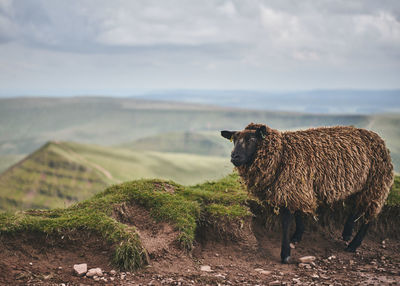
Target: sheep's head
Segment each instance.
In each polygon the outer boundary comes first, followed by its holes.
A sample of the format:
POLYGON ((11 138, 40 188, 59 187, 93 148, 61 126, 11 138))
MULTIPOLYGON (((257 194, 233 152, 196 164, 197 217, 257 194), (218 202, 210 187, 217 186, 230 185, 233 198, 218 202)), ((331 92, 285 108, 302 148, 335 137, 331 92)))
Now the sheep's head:
POLYGON ((221 136, 234 142, 233 150, 231 153, 231 161, 236 167, 251 163, 253 160, 256 152, 259 145, 260 141, 264 139, 266 134, 266 126, 259 124, 251 124, 242 131, 226 131, 228 130, 221 131, 221 136))

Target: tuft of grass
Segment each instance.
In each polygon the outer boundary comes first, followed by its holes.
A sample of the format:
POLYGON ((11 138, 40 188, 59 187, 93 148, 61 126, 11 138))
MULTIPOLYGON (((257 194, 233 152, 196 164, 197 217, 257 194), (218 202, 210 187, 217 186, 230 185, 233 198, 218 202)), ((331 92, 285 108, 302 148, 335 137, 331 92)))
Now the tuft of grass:
POLYGON ((388 197, 387 201, 387 205, 392 206, 400 206, 400 176, 395 176, 394 184, 393 185, 388 197))

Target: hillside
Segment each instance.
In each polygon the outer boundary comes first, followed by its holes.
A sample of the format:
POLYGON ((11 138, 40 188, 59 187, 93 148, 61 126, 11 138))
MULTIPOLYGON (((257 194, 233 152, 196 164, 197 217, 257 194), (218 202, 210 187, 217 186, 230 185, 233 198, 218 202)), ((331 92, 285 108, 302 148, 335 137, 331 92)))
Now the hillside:
MULTIPOLYGON (((48 141, 69 141, 107 146, 124 144, 148 137, 171 133, 199 133, 208 132, 218 136, 218 130, 229 129, 241 129, 250 122, 262 122, 281 130, 305 128, 318 126, 349 125, 371 129, 381 134, 391 149, 391 153, 395 163, 396 172, 400 172, 400 130, 400 114, 382 115, 329 115, 265 111, 261 110, 249 110, 170 102, 152 101, 129 98, 72 97, 70 98, 24 98, 0 99, 0 161, 5 162, 2 155, 14 155, 18 156, 30 154, 48 141)), ((205 147, 201 145, 197 150, 203 151, 205 147)), ((11 164, 13 160, 2 164, 11 164)))
POLYGON ((172 133, 168 133, 151 136, 139 139, 130 143, 126 143, 119 146, 134 150, 147 150, 163 152, 185 153, 207 155, 229 157, 232 146, 221 139, 219 132, 200 132, 196 133, 192 132, 174 132, 172 133))
POLYGON ((355 283, 375 284, 398 283, 400 260, 399 246, 400 180, 396 177, 396 183, 389 200, 377 222, 373 224, 358 254, 344 252, 345 243, 337 238, 340 234, 348 208, 341 204, 332 209, 321 209, 318 213, 319 221, 315 222, 312 218, 306 218, 306 231, 302 242, 296 244, 292 254, 293 264, 282 265, 279 261, 280 236, 279 220, 272 209, 264 208, 256 201, 249 198, 238 181, 237 175, 233 174, 218 181, 192 186, 182 186, 171 181, 153 180, 141 180, 128 182, 110 187, 92 198, 65 209, 45 210, 33 210, 11 214, 0 214, 0 283, 9 285, 20 284, 38 284, 51 285, 55 283, 92 284, 110 282, 114 285, 150 284, 187 285, 225 284, 230 285, 282 283, 291 283, 297 280, 307 284, 334 281, 345 285, 355 283), (101 267, 104 276, 90 278, 73 275, 72 265, 86 262, 89 268, 101 267), (314 263, 299 263, 299 257, 315 255, 314 263), (258 215, 260 208, 266 217, 258 215))
POLYGON ((87 198, 96 193, 108 185, 128 180, 144 178, 155 178, 172 179, 183 184, 195 183, 220 178, 229 173, 232 169, 227 158, 186 154, 174 154, 170 153, 134 151, 128 149, 67 142, 50 142, 0 175, 0 209, 4 210, 11 209, 44 208, 64 207, 87 198))

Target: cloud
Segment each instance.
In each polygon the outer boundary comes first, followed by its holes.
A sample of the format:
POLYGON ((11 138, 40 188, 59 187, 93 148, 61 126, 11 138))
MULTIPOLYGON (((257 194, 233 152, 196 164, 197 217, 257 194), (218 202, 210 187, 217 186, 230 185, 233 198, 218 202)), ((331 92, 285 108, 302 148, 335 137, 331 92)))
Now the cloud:
MULTIPOLYGON (((83 62, 93 75, 103 79, 108 75, 129 73, 136 77, 145 66, 151 76, 158 77, 157 85, 174 84, 177 88, 182 82, 180 76, 197 78, 185 80, 189 84, 210 86, 236 84, 259 87, 283 86, 287 77, 295 73, 307 79, 309 86, 320 85, 321 80, 314 80, 310 77, 323 77, 323 85, 352 85, 350 74, 359 72, 353 81, 358 87, 365 82, 362 75, 369 79, 375 77, 380 86, 394 86, 392 77, 385 79, 382 74, 387 73, 395 74, 399 72, 400 56, 400 4, 399 0, 385 1, 364 0, 352 1, 342 1, 226 0, 188 1, 176 0, 113 0, 72 0, 64 1, 42 0, 0 0, 0 53, 8 55, 2 59, 3 71, 14 70, 28 77, 28 72, 19 67, 26 65, 65 76, 74 69, 78 69, 83 62), (106 65, 110 73, 99 69, 99 63, 106 65), (346 74, 345 80, 332 80, 335 75, 339 78, 346 74), (22 54, 32 56, 22 58, 22 54), (265 80, 267 74, 271 81, 265 80)), ((296 86, 302 86, 300 79, 296 86)), ((124 83, 118 79, 118 84, 124 83)))

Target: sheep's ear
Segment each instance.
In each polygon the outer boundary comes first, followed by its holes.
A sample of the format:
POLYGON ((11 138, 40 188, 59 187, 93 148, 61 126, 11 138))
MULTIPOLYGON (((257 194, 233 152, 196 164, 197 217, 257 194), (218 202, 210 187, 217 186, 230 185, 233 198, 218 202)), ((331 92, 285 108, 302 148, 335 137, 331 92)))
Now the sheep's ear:
POLYGON ((255 133, 258 138, 264 139, 267 133, 266 126, 263 126, 259 127, 256 131, 256 133, 255 133))
POLYGON ((235 131, 230 131, 224 130, 222 131, 221 132, 221 136, 229 140, 232 140, 233 134, 234 136, 235 131))

